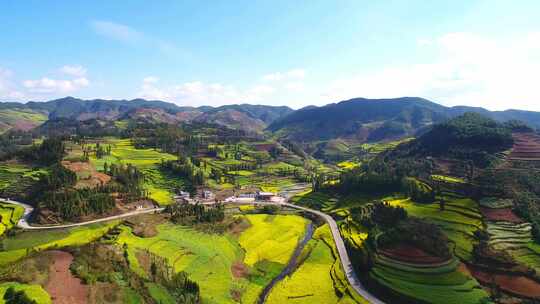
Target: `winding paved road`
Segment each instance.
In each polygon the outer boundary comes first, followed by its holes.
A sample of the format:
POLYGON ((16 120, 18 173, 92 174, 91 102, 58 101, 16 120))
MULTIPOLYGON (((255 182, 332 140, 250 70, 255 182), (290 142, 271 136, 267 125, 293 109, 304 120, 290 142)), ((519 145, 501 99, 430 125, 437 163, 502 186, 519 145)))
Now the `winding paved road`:
MULTIPOLYGON (((359 280, 355 272, 339 230, 337 223, 331 216, 320 211, 288 203, 288 198, 284 198, 281 202, 262 203, 256 202, 260 204, 267 204, 278 205, 308 212, 322 218, 330 227, 339 255, 341 263, 348 281, 355 291, 365 299, 371 303, 376 304, 385 304, 380 300, 368 291, 359 280)), ((29 218, 34 209, 29 205, 15 201, 0 198, 0 202, 8 203, 21 206, 25 209, 24 216, 18 221, 18 227, 28 230, 35 230, 56 229, 76 227, 130 217, 142 214, 159 212, 164 210, 164 208, 154 208, 134 211, 118 215, 85 222, 64 225, 44 226, 31 226, 28 221, 29 218)), ((248 203, 253 205, 253 202, 248 203)))
POLYGON ((27 230, 41 230, 60 229, 77 227, 97 223, 120 219, 142 214, 153 213, 162 211, 165 208, 151 208, 134 211, 125 213, 118 215, 107 217, 89 221, 77 223, 60 225, 38 226, 33 226, 29 224, 29 219, 34 209, 32 206, 16 201, 0 198, 0 202, 5 203, 16 205, 23 207, 25 211, 23 217, 18 221, 17 226, 20 228, 27 230))
POLYGON ((375 304, 384 304, 384 302, 380 300, 369 292, 358 279, 355 272, 344 243, 335 220, 329 215, 319 211, 284 202, 280 203, 280 205, 300 210, 314 214, 324 219, 328 224, 331 230, 339 255, 341 263, 347 278, 350 284, 356 292, 369 302, 375 304))

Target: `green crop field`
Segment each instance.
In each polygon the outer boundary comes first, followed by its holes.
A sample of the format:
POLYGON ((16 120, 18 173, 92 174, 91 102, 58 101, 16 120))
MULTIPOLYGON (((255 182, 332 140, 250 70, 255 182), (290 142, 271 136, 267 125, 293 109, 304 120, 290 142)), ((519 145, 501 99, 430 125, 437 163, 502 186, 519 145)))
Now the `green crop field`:
POLYGON ((261 215, 250 215, 249 220, 252 226, 242 233, 238 241, 241 247, 247 252, 244 261, 248 266, 252 266, 261 261, 265 260, 282 264, 286 264, 290 258, 298 242, 303 236, 308 221, 302 217, 298 216, 280 216, 259 214, 261 215))
POLYGON ((350 170, 355 168, 361 165, 359 164, 361 163, 350 161, 344 161, 337 164, 338 167, 343 169, 350 170))
POLYGON ((509 253, 516 261, 534 269, 538 273, 540 270, 540 252, 537 250, 538 246, 533 241, 531 232, 532 228, 530 223, 520 223, 495 222, 487 221, 487 231, 490 237, 489 240, 489 244, 495 249, 509 253))
POLYGON ((327 224, 318 228, 314 234, 313 239, 309 241, 301 255, 303 261, 294 272, 294 273, 278 283, 272 290, 267 300, 268 304, 289 303, 369 303, 361 298, 353 291, 351 291, 338 258, 336 259, 337 253, 331 233, 327 224))
POLYGON ((467 182, 463 179, 458 177, 447 176, 441 175, 431 175, 431 178, 436 181, 439 181, 449 183, 465 183, 467 182))
POLYGON ((60 248, 72 246, 80 246, 89 243, 98 239, 108 232, 113 227, 118 224, 117 221, 105 224, 96 224, 68 229, 32 231, 24 232, 20 233, 13 237, 9 237, 2 240, 3 251, 0 251, 0 265, 5 265, 20 259, 34 251, 43 251, 43 250, 60 248))
POLYGON ((21 178, 29 178, 35 180, 37 180, 40 173, 46 173, 46 170, 32 170, 32 168, 24 164, 16 162, 0 162, 0 191, 20 182, 21 178))
POLYGON ((111 154, 99 159, 92 156, 90 158, 91 163, 95 166, 97 170, 103 170, 104 163, 113 164, 132 164, 141 170, 146 178, 144 186, 150 193, 149 197, 162 205, 166 205, 173 202, 174 189, 182 186, 183 182, 180 178, 168 175, 157 169, 160 161, 175 160, 176 156, 153 149, 136 149, 130 139, 121 139, 109 138, 103 142, 103 145, 110 145, 112 149, 111 154))
POLYGON ((439 271, 436 267, 425 269, 416 269, 412 267, 405 269, 398 264, 394 265, 389 262, 382 265, 377 262, 375 266, 370 273, 371 278, 380 284, 412 299, 417 299, 427 303, 449 304, 454 303, 472 304, 481 303, 481 300, 489 296, 480 286, 476 280, 458 271, 456 268, 439 271))
POLYGON ((0 203, 0 237, 5 232, 15 226, 24 213, 24 208, 20 206, 10 204, 6 204, 0 203))
POLYGON ((429 221, 439 226, 448 237, 456 246, 456 254, 461 258, 465 260, 470 260, 472 256, 472 251, 475 241, 473 235, 476 230, 483 228, 481 215, 476 202, 470 199, 462 198, 446 197, 445 210, 440 210, 439 203, 425 204, 415 203, 408 199, 389 199, 386 201, 392 205, 402 206, 409 214, 429 221))
POLYGON ((152 283, 146 283, 145 285, 147 288, 151 297, 158 303, 163 304, 175 304, 177 303, 174 298, 170 295, 166 288, 158 284, 152 283))
POLYGON ((375 144, 367 143, 363 144, 360 146, 363 151, 373 154, 377 154, 381 153, 390 149, 392 149, 403 143, 405 143, 413 140, 415 138, 405 138, 405 139, 383 143, 373 143, 375 144))
POLYGON ((0 109, 0 121, 2 122, 2 126, 0 129, 0 133, 2 133, 14 126, 24 124, 25 128, 33 126, 37 126, 43 123, 47 120, 47 115, 43 113, 27 109, 18 108, 14 109, 0 109))
POLYGON ((36 304, 51 304, 52 302, 50 297, 46 291, 39 285, 32 285, 22 284, 14 282, 9 282, 5 283, 0 283, 0 304, 5 304, 4 297, 6 291, 11 287, 13 287, 15 291, 22 291, 32 300, 36 302, 36 304))
POLYGON ((234 303, 231 293, 239 294, 244 303, 254 303, 260 292, 283 267, 290 257, 299 239, 303 236, 306 220, 297 216, 290 216, 246 215, 245 217, 252 225, 237 238, 228 234, 223 235, 203 233, 188 227, 168 223, 157 226, 159 234, 154 237, 142 238, 133 235, 129 227, 121 226, 121 231, 115 242, 122 247, 126 244, 131 267, 137 273, 143 276, 147 275, 145 270, 137 258, 137 253, 146 250, 165 259, 177 272, 184 271, 188 274, 190 278, 198 283, 201 289, 201 295, 204 303, 234 303), (233 265, 244 264, 248 270, 248 274, 237 277, 232 273, 233 265))
POLYGON ((110 145, 112 149, 111 155, 105 157, 97 160, 95 157, 91 157, 91 160, 95 165, 98 170, 102 170, 104 162, 120 164, 127 164, 129 163, 139 168, 152 167, 162 161, 160 160, 173 160, 177 158, 173 155, 160 152, 154 149, 136 149, 133 145, 130 139, 121 139, 109 138, 102 143, 105 145, 110 145))

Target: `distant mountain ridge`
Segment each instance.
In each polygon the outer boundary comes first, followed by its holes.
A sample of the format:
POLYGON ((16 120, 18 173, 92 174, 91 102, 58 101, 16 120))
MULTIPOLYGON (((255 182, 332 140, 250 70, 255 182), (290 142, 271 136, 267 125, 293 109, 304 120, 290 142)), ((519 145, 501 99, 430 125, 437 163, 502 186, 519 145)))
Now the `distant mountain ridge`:
POLYGON ((523 111, 519 110, 491 111, 481 108, 463 106, 453 107, 447 107, 422 98, 414 97, 404 97, 389 99, 373 99, 357 98, 327 105, 320 107, 310 107, 298 110, 270 124, 268 129, 281 137, 302 141, 328 140, 338 138, 352 139, 356 141, 376 141, 411 136, 423 131, 432 125, 463 114, 467 112, 474 112, 499 121, 520 120, 535 128, 540 128, 540 112, 523 111))
MULTIPOLYGON (((199 107, 179 106, 175 104, 157 100, 136 99, 132 100, 105 100, 101 99, 89 100, 84 100, 72 97, 67 97, 44 102, 35 102, 31 101, 25 104, 19 103, 0 103, 0 112, 15 109, 22 111, 39 113, 49 119, 71 119, 81 121, 95 119, 109 121, 126 119, 157 123, 171 123, 191 121, 206 122, 213 122, 230 127, 260 132, 265 129, 268 124, 292 112, 290 107, 280 106, 251 105, 247 104, 237 105, 228 105, 217 107, 203 106, 199 107)), ((7 130, 14 127, 10 125, 3 128, 7 130)), ((5 122, 0 118, 0 124, 5 122)))
POLYGON ((388 140, 416 135, 426 130, 432 125, 468 112, 478 113, 498 121, 520 120, 540 130, 540 112, 518 110, 492 111, 482 108, 462 106, 447 107, 422 98, 414 97, 407 97, 388 99, 375 99, 357 98, 321 106, 308 106, 296 111, 286 106, 274 106, 243 104, 226 105, 217 107, 205 106, 195 107, 178 105, 164 101, 139 99, 129 100, 105 100, 101 99, 85 100, 72 97, 66 97, 50 101, 21 103, 10 102, 0 103, 0 132, 12 129, 27 130, 39 125, 48 119, 71 119, 77 121, 97 120, 106 122, 127 120, 151 123, 169 123, 194 122, 213 123, 237 129, 256 132, 271 131, 277 136, 302 142, 324 141, 335 139, 343 139, 358 142, 388 140))

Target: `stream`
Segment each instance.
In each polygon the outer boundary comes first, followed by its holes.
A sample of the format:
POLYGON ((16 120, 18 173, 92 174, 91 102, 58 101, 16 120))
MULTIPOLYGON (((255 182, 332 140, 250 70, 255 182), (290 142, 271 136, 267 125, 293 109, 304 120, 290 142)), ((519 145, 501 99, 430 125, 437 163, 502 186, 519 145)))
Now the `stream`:
POLYGON ((262 291, 257 302, 259 304, 263 304, 266 300, 269 294, 272 289, 276 284, 294 271, 297 266, 297 260, 308 241, 312 238, 314 231, 314 226, 311 221, 308 226, 305 234, 303 239, 299 242, 291 258, 286 266, 279 275, 274 278, 262 291))

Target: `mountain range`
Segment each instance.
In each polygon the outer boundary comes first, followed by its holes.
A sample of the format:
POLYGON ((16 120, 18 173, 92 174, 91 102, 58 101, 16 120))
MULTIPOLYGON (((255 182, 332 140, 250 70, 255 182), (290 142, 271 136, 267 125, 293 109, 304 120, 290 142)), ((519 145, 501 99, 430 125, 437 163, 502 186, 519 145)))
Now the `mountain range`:
POLYGON ((360 142, 386 140, 416 135, 434 124, 468 112, 474 112, 499 121, 520 120, 540 130, 540 112, 518 110, 490 111, 483 108, 462 106, 447 107, 422 98, 414 97, 407 97, 388 99, 372 99, 358 98, 318 107, 311 106, 296 110, 283 106, 273 106, 242 104, 227 105, 218 107, 205 106, 197 107, 184 107, 163 101, 138 99, 130 100, 85 100, 69 97, 50 101, 20 103, 8 102, 0 103, 0 133, 9 129, 28 130, 41 124, 48 120, 67 119, 78 121, 94 120, 109 121, 135 121, 155 123, 169 123, 194 122, 213 123, 233 128, 256 132, 270 131, 278 137, 304 142, 329 140, 338 138, 360 142))
POLYGON ((540 112, 524 111, 520 110, 492 111, 483 108, 462 106, 448 107, 417 97, 403 97, 391 99, 372 99, 358 98, 318 107, 312 106, 295 111, 269 125, 268 130, 273 132, 279 136, 300 141, 307 141, 328 140, 338 138, 344 138, 362 142, 376 141, 413 136, 425 130, 435 123, 441 122, 468 112, 476 113, 499 121, 520 120, 534 128, 540 128, 540 112))

